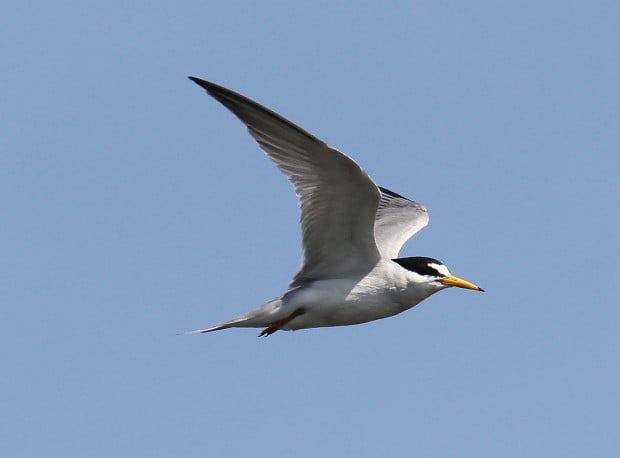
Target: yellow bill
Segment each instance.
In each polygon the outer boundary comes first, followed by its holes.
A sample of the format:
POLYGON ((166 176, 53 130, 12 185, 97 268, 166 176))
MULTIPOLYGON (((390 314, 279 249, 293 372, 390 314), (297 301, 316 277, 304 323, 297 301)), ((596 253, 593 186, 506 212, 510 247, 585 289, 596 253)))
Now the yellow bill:
POLYGON ((447 277, 440 280, 439 281, 443 284, 447 286, 452 286, 484 292, 484 290, 476 285, 470 282, 452 275, 447 277))

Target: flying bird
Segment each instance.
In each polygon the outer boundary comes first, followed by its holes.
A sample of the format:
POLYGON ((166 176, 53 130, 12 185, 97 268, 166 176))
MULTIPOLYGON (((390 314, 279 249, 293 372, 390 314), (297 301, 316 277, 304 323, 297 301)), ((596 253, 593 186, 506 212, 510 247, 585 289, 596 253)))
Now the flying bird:
POLYGON ((427 210, 421 205, 376 184, 354 160, 294 124, 278 114, 231 90, 199 78, 188 77, 234 114, 245 126, 260 147, 292 183, 299 200, 303 255, 300 269, 293 278, 284 294, 236 318, 216 326, 189 332, 204 333, 233 327, 263 328, 259 335, 267 336, 279 330, 295 330, 320 327, 354 325, 393 316, 411 308, 434 293, 449 287, 457 287, 481 291, 475 284, 452 275, 442 262, 428 257, 397 257, 402 245, 429 222, 427 210))

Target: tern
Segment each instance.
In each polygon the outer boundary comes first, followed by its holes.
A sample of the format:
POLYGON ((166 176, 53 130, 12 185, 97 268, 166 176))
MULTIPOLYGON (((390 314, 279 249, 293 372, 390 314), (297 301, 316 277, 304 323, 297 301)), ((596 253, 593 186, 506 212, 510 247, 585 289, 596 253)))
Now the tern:
POLYGON ((194 77, 188 77, 234 114, 244 125, 260 147, 292 183, 299 201, 303 256, 300 269, 293 278, 284 294, 239 317, 213 327, 191 331, 190 334, 205 333, 228 328, 263 328, 259 335, 268 336, 279 330, 294 330, 322 327, 354 325, 393 316, 411 308, 438 291, 452 286, 479 291, 485 291, 472 283, 452 275, 442 262, 428 257, 397 257, 404 242, 428 224, 427 210, 421 205, 376 184, 354 160, 279 115, 244 96, 216 84, 194 77))

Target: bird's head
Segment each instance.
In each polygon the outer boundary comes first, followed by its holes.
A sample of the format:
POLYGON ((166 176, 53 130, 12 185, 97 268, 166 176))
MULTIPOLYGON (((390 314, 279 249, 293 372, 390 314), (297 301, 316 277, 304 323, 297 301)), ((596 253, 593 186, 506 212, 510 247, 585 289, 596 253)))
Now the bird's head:
POLYGON ((425 283, 437 290, 443 289, 449 287, 457 287, 485 292, 484 290, 476 285, 470 282, 450 274, 448 268, 441 262, 435 259, 427 257, 406 257, 392 260, 404 268, 416 274, 420 279, 420 283, 425 283))

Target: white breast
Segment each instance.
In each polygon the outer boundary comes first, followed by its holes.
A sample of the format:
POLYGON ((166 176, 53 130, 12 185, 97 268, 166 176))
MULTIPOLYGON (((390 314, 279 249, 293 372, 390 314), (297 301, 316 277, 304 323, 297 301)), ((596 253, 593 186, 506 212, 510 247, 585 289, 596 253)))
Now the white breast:
POLYGON ((286 325, 283 329, 299 329, 315 327, 348 325, 362 323, 387 317, 400 313, 412 307, 433 293, 435 289, 421 283, 407 271, 391 261, 381 260, 373 270, 366 275, 355 278, 320 280, 301 288, 286 298, 286 308, 292 311, 300 307, 306 311, 286 325))

